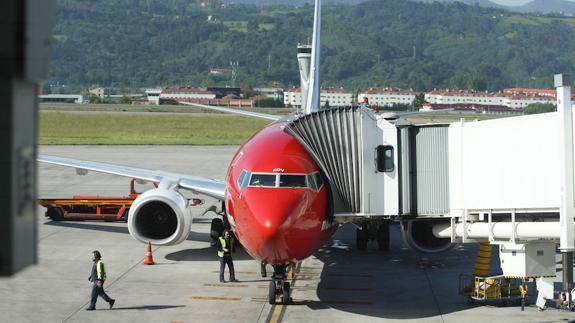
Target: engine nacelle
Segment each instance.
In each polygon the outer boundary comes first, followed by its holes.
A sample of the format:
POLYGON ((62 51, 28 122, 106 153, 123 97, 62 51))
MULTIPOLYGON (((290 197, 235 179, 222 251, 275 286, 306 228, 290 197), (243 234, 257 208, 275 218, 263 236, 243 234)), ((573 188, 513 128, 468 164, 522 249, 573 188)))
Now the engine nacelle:
POLYGON ((171 189, 160 188, 149 190, 137 197, 130 208, 128 218, 128 226, 130 234, 137 240, 145 243, 150 242, 155 245, 161 245, 161 246, 178 244, 184 241, 188 236, 190 232, 192 220, 192 214, 187 201, 181 194, 171 189))
POLYGON ((450 249, 454 246, 449 238, 437 238, 433 233, 433 227, 439 223, 445 221, 435 220, 415 220, 402 223, 402 233, 405 243, 411 248, 422 253, 439 253, 444 252, 450 249))

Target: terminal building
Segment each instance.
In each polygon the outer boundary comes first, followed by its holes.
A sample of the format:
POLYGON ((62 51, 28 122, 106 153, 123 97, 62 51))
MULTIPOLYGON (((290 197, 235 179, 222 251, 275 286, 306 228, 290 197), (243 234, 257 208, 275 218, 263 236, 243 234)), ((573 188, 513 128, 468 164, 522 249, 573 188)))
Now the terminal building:
POLYGON ((53 102, 72 103, 83 104, 90 103, 89 98, 80 94, 43 94, 39 96, 39 98, 41 102, 53 102))
POLYGON ((207 102, 216 98, 216 94, 212 92, 205 88, 193 87, 188 87, 184 88, 167 88, 162 90, 160 94, 160 99, 170 100, 183 102, 202 103, 207 102))

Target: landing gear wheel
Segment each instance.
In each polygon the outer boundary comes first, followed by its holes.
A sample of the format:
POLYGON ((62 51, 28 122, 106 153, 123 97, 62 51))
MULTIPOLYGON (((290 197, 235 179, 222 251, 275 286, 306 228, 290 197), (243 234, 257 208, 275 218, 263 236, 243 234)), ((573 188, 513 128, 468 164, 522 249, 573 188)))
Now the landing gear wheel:
POLYGON ((62 209, 58 207, 52 207, 48 209, 46 213, 46 216, 50 217, 53 221, 60 221, 64 220, 64 213, 62 209))
POLYGON ((367 250, 367 247, 369 239, 368 225, 364 222, 361 229, 356 229, 356 245, 358 250, 363 250, 361 251, 367 250))
POLYGON ((379 250, 384 251, 389 251, 390 241, 389 222, 385 222, 381 223, 378 227, 377 234, 377 239, 379 250))
POLYGON ((211 240, 210 242, 211 246, 215 246, 218 238, 223 234, 224 228, 224 224, 222 219, 218 218, 214 218, 211 223, 210 232, 210 236, 211 240))
POLYGON ((282 291, 283 304, 286 305, 291 303, 290 294, 290 283, 288 282, 283 282, 282 291))
POLYGON ((270 305, 275 305, 276 303, 276 285, 275 281, 271 280, 269 284, 268 297, 268 301, 270 305))

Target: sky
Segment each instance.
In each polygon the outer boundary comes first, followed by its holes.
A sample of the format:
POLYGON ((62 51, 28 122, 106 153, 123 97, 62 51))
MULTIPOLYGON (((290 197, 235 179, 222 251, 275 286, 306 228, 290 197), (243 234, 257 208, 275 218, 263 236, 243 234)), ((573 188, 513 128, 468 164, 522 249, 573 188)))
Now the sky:
MULTIPOLYGON (((493 2, 504 5, 513 6, 517 6, 522 5, 531 1, 532 0, 490 0, 493 2)), ((571 1, 575 1, 575 0, 568 0, 571 1)))

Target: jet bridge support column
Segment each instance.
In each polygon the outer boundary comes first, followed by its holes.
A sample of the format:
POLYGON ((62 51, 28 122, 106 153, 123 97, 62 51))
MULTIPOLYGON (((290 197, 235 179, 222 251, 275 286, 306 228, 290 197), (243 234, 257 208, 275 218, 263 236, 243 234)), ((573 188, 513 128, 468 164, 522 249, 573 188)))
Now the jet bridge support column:
POLYGON ((560 173, 561 183, 561 195, 560 218, 561 229, 560 236, 560 248, 562 253, 563 267, 563 291, 566 295, 570 306, 572 304, 571 293, 573 286, 573 252, 575 249, 573 219, 575 212, 574 166, 573 131, 573 122, 570 80, 567 76, 558 73, 555 77, 555 86, 557 90, 557 108, 560 118, 560 142, 562 145, 560 160, 561 169, 560 173))

